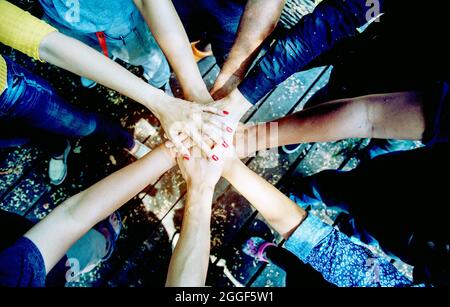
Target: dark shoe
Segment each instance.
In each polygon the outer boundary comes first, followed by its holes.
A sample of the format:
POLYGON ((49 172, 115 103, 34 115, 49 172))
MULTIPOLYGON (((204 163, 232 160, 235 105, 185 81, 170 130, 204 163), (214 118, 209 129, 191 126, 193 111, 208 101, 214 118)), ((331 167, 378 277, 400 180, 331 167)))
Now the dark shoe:
POLYGON ((294 153, 300 149, 302 144, 294 144, 292 145, 284 145, 281 147, 283 152, 287 154, 291 154, 294 153))

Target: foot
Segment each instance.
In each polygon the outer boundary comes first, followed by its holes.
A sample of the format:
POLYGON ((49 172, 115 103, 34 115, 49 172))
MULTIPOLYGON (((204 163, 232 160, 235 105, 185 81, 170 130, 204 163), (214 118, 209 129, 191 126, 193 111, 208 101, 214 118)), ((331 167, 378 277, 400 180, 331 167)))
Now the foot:
POLYGON ((80 82, 81 80, 81 85, 85 88, 93 88, 98 84, 94 81, 83 77, 81 77, 80 82))
POLYGON ((139 159, 141 158, 151 151, 151 149, 144 144, 140 142, 137 140, 135 140, 135 144, 133 148, 131 149, 126 149, 131 155, 137 159, 139 159))
POLYGON ((59 156, 52 156, 49 163, 49 168, 48 173, 50 180, 51 184, 56 185, 60 185, 65 179, 67 175, 67 159, 71 149, 71 145, 70 145, 69 141, 66 140, 67 144, 63 154, 59 156))
POLYGON ((243 246, 242 251, 247 255, 253 258, 258 261, 269 263, 269 262, 265 255, 265 249, 269 246, 277 246, 274 244, 266 241, 261 238, 257 237, 251 237, 243 246))
POLYGON ((282 147, 282 151, 287 154, 291 154, 297 151, 301 148, 301 144, 294 144, 292 145, 283 145, 282 147))
POLYGON ((120 214, 117 212, 112 213, 107 219, 99 223, 96 228, 104 236, 106 241, 105 254, 101 261, 103 262, 108 260, 111 256, 115 248, 115 244, 120 234, 122 227, 122 223, 120 218, 120 214))

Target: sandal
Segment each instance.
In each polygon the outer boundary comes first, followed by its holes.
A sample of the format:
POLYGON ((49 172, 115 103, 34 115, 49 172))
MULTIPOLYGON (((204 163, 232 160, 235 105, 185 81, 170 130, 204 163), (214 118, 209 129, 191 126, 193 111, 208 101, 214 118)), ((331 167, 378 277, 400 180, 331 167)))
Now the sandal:
POLYGON ((197 49, 196 45, 201 41, 197 41, 192 43, 191 44, 192 50, 194 57, 195 61, 198 62, 204 58, 213 55, 212 51, 209 51, 205 52, 198 49, 197 49))
POLYGON ((253 237, 246 241, 246 242, 243 246, 242 251, 247 255, 253 258, 257 261, 259 261, 269 263, 269 260, 265 257, 264 253, 265 249, 269 246, 276 246, 274 243, 268 242, 258 237, 253 237))

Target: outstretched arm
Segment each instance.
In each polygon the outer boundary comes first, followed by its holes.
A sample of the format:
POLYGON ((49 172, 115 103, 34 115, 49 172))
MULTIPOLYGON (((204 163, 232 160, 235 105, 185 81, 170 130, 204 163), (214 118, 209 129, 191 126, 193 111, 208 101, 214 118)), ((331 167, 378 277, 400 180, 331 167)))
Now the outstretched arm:
POLYGON ((224 176, 260 213, 269 224, 287 240, 285 247, 304 262, 309 264, 322 274, 325 279, 339 286, 346 287, 378 287, 411 286, 411 282, 406 278, 386 259, 375 256, 365 247, 355 244, 347 237, 332 227, 324 223, 304 210, 288 198, 269 183, 250 170, 240 160, 234 160, 231 164, 226 166, 224 176))
POLYGON ((104 219, 145 188, 151 182, 155 180, 176 164, 170 153, 164 146, 160 146, 141 159, 107 177, 86 190, 70 198, 61 204, 46 217, 24 235, 37 246, 44 260, 47 274, 74 243, 98 222, 104 219))
MULTIPOLYGON (((172 140, 180 153, 188 155, 188 150, 182 145, 179 133, 183 132, 194 140, 207 154, 211 155, 208 147, 202 144, 202 139, 198 137, 201 126, 194 118, 202 118, 217 117, 217 115, 204 112, 202 106, 168 96, 162 91, 151 86, 118 64, 83 43, 57 32, 52 32, 43 39, 39 48, 39 55, 41 59, 79 75, 94 80, 127 96, 141 103, 152 111, 159 120, 168 138, 172 140)), ((214 127, 216 133, 220 134, 221 130, 214 127)))
POLYGON ((288 238, 292 233, 302 222, 306 217, 306 212, 273 186, 248 168, 244 163, 236 159, 233 162, 226 166, 226 170, 223 175, 259 212, 274 229, 285 238, 288 238))
POLYGON ((40 44, 39 51, 39 55, 40 59, 67 70, 77 75, 82 76, 95 81, 107 87, 117 91, 144 105, 157 115, 161 114, 163 110, 163 106, 171 103, 173 99, 160 90, 153 87, 118 64, 95 50, 79 41, 58 32, 52 32, 44 38, 40 44))
MULTIPOLYGON (((179 134, 183 132, 192 138, 197 145, 201 146, 202 142, 198 136, 201 129, 199 122, 193 118, 206 118, 218 116, 203 112, 204 106, 167 96, 163 91, 154 88, 125 69, 110 59, 84 44, 60 33, 54 28, 5 0, 0 0, 0 42, 18 50, 37 60, 47 61, 81 76, 89 78, 126 95, 147 107, 158 117, 166 134, 174 143, 180 153, 188 154, 187 148, 182 146, 179 134)), ((202 146, 207 154, 209 153, 206 146, 202 146)), ((216 133, 221 133, 214 126, 212 130, 216 129, 216 133)))
POLYGON ((349 138, 361 138, 400 139, 421 140, 425 129, 425 117, 423 108, 424 102, 424 94, 415 92, 402 92, 398 93, 380 94, 340 100, 321 104, 315 107, 309 108, 272 122, 278 124, 278 134, 270 133, 270 125, 264 124, 248 127, 237 137, 236 142, 239 154, 244 156, 266 148, 271 144, 283 145, 313 142, 331 142, 349 138), (252 142, 248 140, 258 140, 252 142), (266 133, 258 133, 262 131, 266 133))
MULTIPOLYGON (((212 162, 202 158, 198 148, 194 147, 192 150, 192 156, 190 160, 178 159, 178 164, 183 175, 187 183, 188 189, 183 222, 179 239, 171 259, 167 278, 166 282, 166 286, 204 286, 206 280, 210 251, 210 229, 211 205, 213 196, 214 188, 221 176, 226 158, 222 159, 221 162, 212 162)), ((230 155, 231 151, 231 146, 224 149, 224 155, 230 155)))
POLYGON ((169 287, 197 287, 205 285, 209 261, 210 247, 210 229, 211 207, 214 190, 214 186, 201 186, 189 185, 188 190, 180 236, 178 242, 171 259, 166 284, 169 287))
POLYGON ((194 59, 189 40, 183 26, 173 5, 170 0, 133 0, 145 19, 155 38, 166 56, 177 76, 183 89, 185 99, 192 101, 205 103, 211 101, 212 99, 203 81, 197 65, 194 59))
MULTIPOLYGON (((306 15, 291 29, 281 35, 259 62, 249 73, 239 86, 239 91, 254 105, 272 89, 295 73, 303 70, 319 57, 332 49, 336 44, 344 39, 354 36, 358 33, 358 28, 367 23, 372 17, 373 1, 361 0, 325 0, 320 2, 311 14, 306 15)), ((384 12, 384 0, 376 1, 380 13, 384 12)))
POLYGON ((215 100, 223 98, 236 88, 243 79, 252 62, 258 53, 263 42, 272 32, 275 28, 278 22, 286 0, 274 0, 270 1, 262 0, 248 0, 244 12, 241 18, 240 23, 234 44, 211 91, 212 95, 215 100))

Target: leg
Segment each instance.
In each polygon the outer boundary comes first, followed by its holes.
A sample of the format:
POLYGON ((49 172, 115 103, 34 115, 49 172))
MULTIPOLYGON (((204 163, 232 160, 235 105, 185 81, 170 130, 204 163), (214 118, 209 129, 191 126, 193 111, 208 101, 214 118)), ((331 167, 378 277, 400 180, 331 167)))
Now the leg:
POLYGON ((378 139, 372 139, 367 147, 363 151, 363 159, 372 159, 380 155, 398 151, 402 151, 411 150, 416 148, 420 146, 419 142, 416 141, 402 140, 386 139, 388 140, 378 139))
POLYGON ((213 53, 219 66, 222 67, 227 58, 230 51, 234 43, 239 26, 240 20, 245 8, 245 3, 242 1, 236 1, 205 0, 201 1, 204 11, 207 15, 211 25, 208 29, 207 34, 207 38, 211 43, 213 53))
POLYGON ((172 0, 173 3, 188 36, 191 42, 200 40, 205 42, 207 29, 206 31, 205 24, 209 22, 206 18, 206 14, 204 10, 204 6, 203 1, 193 0, 172 0))
POLYGON ((291 198, 303 208, 319 203, 324 203, 328 206, 330 206, 348 213, 349 205, 352 201, 352 194, 351 192, 354 187, 353 179, 350 172, 346 172, 333 170, 326 170, 312 176, 304 178, 296 178, 292 180, 285 186, 282 189, 285 194, 291 194, 291 198))
POLYGON ((89 113, 79 109, 71 105, 58 96, 53 88, 44 80, 32 74, 10 60, 7 60, 8 68, 8 83, 13 85, 6 90, 5 100, 4 104, 8 105, 7 111, 3 117, 3 120, 12 121, 17 125, 25 127, 35 128, 55 135, 67 137, 76 137, 95 136, 114 143, 119 146, 131 149, 134 145, 133 137, 118 125, 113 124, 93 113, 89 113))

